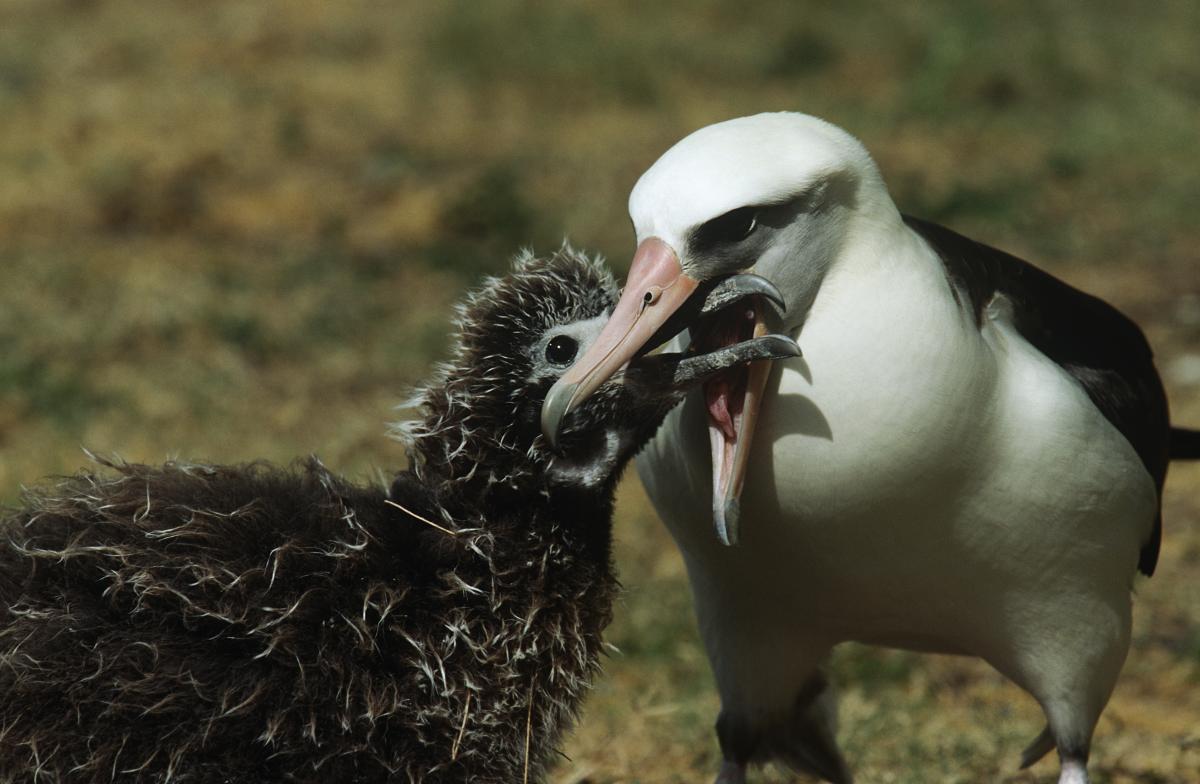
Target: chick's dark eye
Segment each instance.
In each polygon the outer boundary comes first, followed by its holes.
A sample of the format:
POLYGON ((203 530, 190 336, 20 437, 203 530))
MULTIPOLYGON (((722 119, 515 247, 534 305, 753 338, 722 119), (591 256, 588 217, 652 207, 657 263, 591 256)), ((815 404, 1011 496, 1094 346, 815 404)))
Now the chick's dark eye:
POLYGON ((703 224, 697 231, 697 239, 701 245, 710 246, 739 242, 752 234, 757 227, 758 209, 754 207, 743 207, 726 213, 703 224))
POLYGON ((551 339, 546 347, 545 356, 550 363, 558 365, 567 365, 573 361, 577 353, 578 343, 574 339, 564 335, 558 335, 551 339))

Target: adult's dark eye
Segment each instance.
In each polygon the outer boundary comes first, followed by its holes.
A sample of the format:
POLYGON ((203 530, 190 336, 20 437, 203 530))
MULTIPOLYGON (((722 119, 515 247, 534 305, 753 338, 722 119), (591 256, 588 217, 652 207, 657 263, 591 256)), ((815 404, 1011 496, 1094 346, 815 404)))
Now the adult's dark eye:
POLYGON ((551 339, 547 345, 545 352, 545 357, 550 363, 558 365, 568 365, 575 359, 578 347, 577 341, 565 335, 558 335, 551 339))
POLYGON ((710 247, 719 245, 736 243, 748 237, 757 227, 758 208, 751 206, 736 209, 726 213, 701 225, 697 231, 696 239, 700 245, 710 247))

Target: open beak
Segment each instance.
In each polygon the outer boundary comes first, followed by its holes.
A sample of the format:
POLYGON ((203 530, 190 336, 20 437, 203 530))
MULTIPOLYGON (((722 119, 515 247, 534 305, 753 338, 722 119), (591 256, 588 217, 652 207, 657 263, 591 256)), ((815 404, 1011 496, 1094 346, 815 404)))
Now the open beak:
MULTIPOLYGON (((712 458, 713 522, 719 540, 726 545, 738 544, 740 536, 740 496, 746 475, 751 445, 770 368, 770 363, 760 361, 724 373, 707 382, 704 387, 712 458)), ((756 302, 722 322, 713 336, 719 346, 747 338, 756 339, 768 334, 762 305, 756 302)))
MULTIPOLYGON (((638 245, 623 294, 596 342, 550 389, 542 409, 542 432, 553 448, 564 416, 640 353, 666 341, 687 326, 693 328, 693 350, 709 352, 767 336, 766 300, 784 308, 782 296, 766 279, 752 275, 737 275, 706 286, 685 274, 674 249, 653 236, 638 245)), ((769 361, 757 360, 711 374, 704 386, 713 462, 713 521, 719 540, 728 546, 739 540, 739 499, 746 474, 753 434, 770 368, 769 361)))

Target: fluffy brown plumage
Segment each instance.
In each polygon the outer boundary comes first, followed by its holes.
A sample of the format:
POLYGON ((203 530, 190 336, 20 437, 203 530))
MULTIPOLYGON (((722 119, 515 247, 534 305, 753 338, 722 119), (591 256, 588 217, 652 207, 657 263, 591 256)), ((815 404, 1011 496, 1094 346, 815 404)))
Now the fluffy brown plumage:
POLYGON ((422 417, 407 431, 414 471, 398 474, 391 489, 354 485, 332 474, 313 458, 286 470, 259 463, 231 467, 171 463, 155 467, 100 460, 105 472, 87 472, 29 492, 4 525, 0 565, 0 780, 8 781, 345 782, 419 781, 506 782, 539 780, 595 671, 616 585, 609 558, 609 522, 616 463, 597 488, 555 487, 547 479, 548 454, 532 448, 540 396, 550 381, 531 378, 526 345, 549 326, 597 316, 614 301, 615 283, 602 267, 565 251, 548 260, 522 258, 509 278, 491 281, 463 306, 455 357, 418 396, 422 417), (447 534, 386 503, 389 493, 404 507, 459 533, 447 534))
MULTIPOLYGON (((246 781, 308 780, 345 781, 520 781, 525 773, 525 722, 531 721, 529 776, 536 781, 596 668, 615 588, 604 532, 549 544, 555 526, 547 514, 498 514, 472 531, 450 537, 386 504, 383 489, 350 485, 311 460, 287 471, 260 464, 230 467, 171 464, 160 467, 111 464, 116 476, 83 475, 28 497, 26 507, 13 522, 2 565, 7 609, 2 620, 4 719, 0 766, 4 779, 43 780, 246 781)), ((402 474, 395 491, 411 509, 422 489, 402 474)), ((594 519, 573 522, 604 527, 599 509, 594 519)))
POLYGON ((398 428, 412 465, 387 487, 350 484, 312 458, 285 469, 261 463, 221 467, 174 462, 152 467, 99 459, 100 468, 29 491, 0 531, 0 782, 54 782, 519 782, 540 780, 597 669, 617 585, 609 556, 613 490, 621 469, 690 384, 725 365, 793 353, 791 341, 760 338, 755 355, 731 348, 698 357, 649 357, 600 389, 566 424, 558 451, 550 452, 539 434, 539 411, 548 388, 594 335, 616 296, 615 282, 601 264, 564 249, 549 259, 519 258, 510 277, 491 280, 460 307, 454 356, 414 398, 420 417, 398 428))

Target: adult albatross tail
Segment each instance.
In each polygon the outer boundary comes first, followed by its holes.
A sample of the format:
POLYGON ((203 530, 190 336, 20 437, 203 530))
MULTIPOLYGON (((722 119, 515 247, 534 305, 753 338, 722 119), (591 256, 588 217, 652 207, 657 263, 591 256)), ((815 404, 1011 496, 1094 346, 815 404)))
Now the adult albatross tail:
POLYGON ((1170 431, 1169 448, 1169 455, 1171 460, 1195 460, 1200 459, 1200 430, 1172 427, 1170 431))

